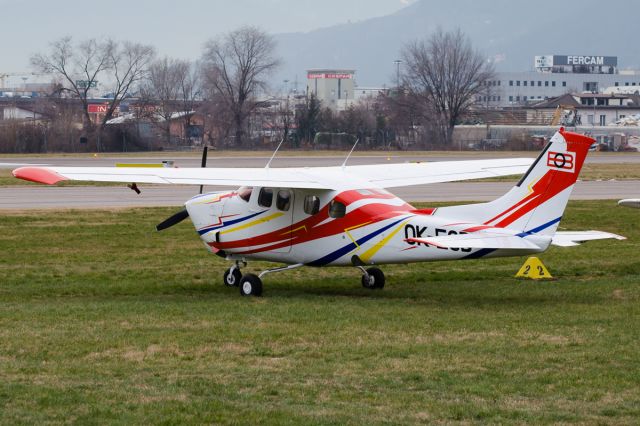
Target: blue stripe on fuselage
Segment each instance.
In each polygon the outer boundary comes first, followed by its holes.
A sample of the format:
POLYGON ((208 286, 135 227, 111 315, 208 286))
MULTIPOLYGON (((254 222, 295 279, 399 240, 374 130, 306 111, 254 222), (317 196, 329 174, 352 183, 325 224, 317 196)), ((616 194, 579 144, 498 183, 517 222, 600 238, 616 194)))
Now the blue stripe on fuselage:
POLYGON ((228 221, 223 221, 220 225, 216 225, 198 230, 199 235, 202 235, 212 230, 239 223, 244 221, 255 217, 268 211, 269 210, 263 210, 265 211, 258 212, 242 218, 228 221))
POLYGON ((354 242, 351 243, 321 258, 307 264, 309 266, 323 266, 329 264, 357 248, 358 246, 363 244, 385 231, 404 220, 404 218, 402 218, 371 233, 354 242))
POLYGON ((538 233, 542 231, 555 224, 560 222, 562 218, 562 216, 551 221, 536 228, 524 232, 520 234, 518 234, 518 236, 522 237, 538 233))

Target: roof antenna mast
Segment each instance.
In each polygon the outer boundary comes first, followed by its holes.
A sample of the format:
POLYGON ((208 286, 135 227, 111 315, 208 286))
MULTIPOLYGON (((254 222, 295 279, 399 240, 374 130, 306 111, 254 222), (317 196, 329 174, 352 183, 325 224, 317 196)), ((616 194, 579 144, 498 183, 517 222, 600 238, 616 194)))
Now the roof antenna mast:
POLYGON ((359 141, 359 138, 357 138, 351 150, 345 159, 341 167, 342 167, 343 170, 346 166, 348 160, 355 149, 359 141))
POLYGON ((275 150, 265 167, 265 169, 269 169, 269 167, 272 161, 286 138, 283 137, 278 145, 275 150))

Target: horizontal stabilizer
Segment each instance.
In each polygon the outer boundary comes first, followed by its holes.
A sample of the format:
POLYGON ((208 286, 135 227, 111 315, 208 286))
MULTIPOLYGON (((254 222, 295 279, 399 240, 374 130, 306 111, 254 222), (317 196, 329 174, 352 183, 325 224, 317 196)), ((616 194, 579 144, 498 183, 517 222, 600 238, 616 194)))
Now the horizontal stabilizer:
POLYGON ((626 199, 618 201, 618 205, 628 207, 636 208, 640 208, 640 199, 626 199))
POLYGON ((551 243, 556 246, 567 247, 576 246, 583 242, 587 241, 607 239, 626 240, 626 237, 611 233, 600 231, 590 230, 592 231, 578 231, 556 232, 551 243))
POLYGON ((539 245, 525 238, 515 235, 495 233, 485 233, 477 234, 465 234, 439 237, 417 238, 410 238, 406 240, 410 242, 426 244, 441 248, 449 248, 453 249, 460 248, 485 249, 543 250, 549 244, 549 237, 542 238, 539 245))

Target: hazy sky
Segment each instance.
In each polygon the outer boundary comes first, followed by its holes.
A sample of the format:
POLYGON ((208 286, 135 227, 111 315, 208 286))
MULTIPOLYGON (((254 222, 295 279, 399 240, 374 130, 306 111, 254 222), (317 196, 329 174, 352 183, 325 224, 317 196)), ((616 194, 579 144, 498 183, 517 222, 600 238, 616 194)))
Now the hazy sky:
POLYGON ((216 35, 247 24, 259 26, 272 33, 307 31, 340 23, 357 21, 393 13, 416 0, 192 0, 169 1, 165 0, 109 0, 105 1, 67 0, 0 0, 0 38, 2 45, 0 52, 0 73, 31 71, 28 58, 35 53, 45 51, 49 42, 63 36, 70 35, 76 38, 111 37, 116 39, 137 41, 154 45, 160 54, 186 59, 195 59, 200 56, 203 43, 216 35))

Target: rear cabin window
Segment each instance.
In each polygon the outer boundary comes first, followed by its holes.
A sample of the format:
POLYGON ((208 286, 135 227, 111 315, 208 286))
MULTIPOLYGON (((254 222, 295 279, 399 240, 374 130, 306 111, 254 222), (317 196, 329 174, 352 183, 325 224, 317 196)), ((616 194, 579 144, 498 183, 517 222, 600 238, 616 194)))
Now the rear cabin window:
POLYGON ((273 189, 269 188, 262 188, 260 191, 258 199, 258 204, 259 206, 268 208, 272 206, 273 198, 273 189))
POLYGON ((252 187, 240 187, 238 191, 238 196, 243 200, 246 202, 249 202, 253 189, 252 187))
POLYGON ((291 191, 287 190, 280 190, 277 194, 276 202, 276 206, 278 210, 284 211, 288 211, 290 207, 291 201, 291 191))
POLYGON ((305 197, 304 204, 304 210, 306 214, 313 215, 317 213, 318 213, 320 206, 320 198, 314 195, 308 195, 305 197))
POLYGON ((346 212, 346 208, 345 204, 342 203, 335 200, 333 200, 330 205, 329 210, 329 216, 332 218, 341 218, 345 216, 346 212))

